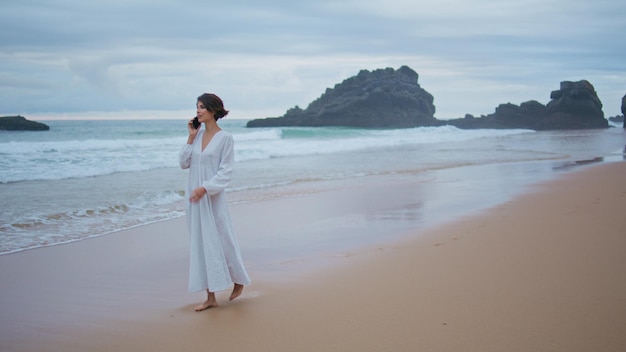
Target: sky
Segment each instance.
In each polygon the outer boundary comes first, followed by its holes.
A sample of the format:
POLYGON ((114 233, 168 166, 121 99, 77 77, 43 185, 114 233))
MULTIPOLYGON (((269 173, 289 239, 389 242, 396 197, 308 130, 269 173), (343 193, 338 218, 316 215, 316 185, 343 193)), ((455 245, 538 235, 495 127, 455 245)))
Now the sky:
POLYGON ((621 99, 626 93, 626 2, 613 0, 377 0, 315 1, 281 0, 267 1, 137 0, 0 0, 0 116, 20 114, 33 119, 89 118, 185 118, 194 116, 197 96, 205 92, 219 94, 233 118, 259 118, 282 115, 296 105, 304 108, 330 88, 364 69, 369 70, 407 65, 418 73, 420 86, 433 95, 437 119, 459 118, 468 113, 477 116, 492 114, 501 103, 519 104, 531 100, 548 104, 551 91, 558 90, 561 81, 588 80, 595 87, 606 117, 620 115, 621 99))

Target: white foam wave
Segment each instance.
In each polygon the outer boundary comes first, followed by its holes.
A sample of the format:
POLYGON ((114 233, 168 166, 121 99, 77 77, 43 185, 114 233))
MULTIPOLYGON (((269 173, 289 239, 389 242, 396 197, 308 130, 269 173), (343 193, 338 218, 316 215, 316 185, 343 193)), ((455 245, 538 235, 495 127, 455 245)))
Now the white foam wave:
POLYGON ((235 142, 257 141, 274 140, 280 139, 282 136, 281 129, 265 129, 261 130, 253 129, 248 132, 241 132, 233 135, 235 142))
POLYGON ((167 138, 163 139, 116 139, 106 140, 94 139, 80 140, 58 141, 29 142, 11 141, 4 143, 0 143, 0 154, 13 155, 27 155, 39 153, 53 154, 58 153, 70 153, 95 152, 117 150, 127 150, 139 148, 149 148, 157 145, 176 146, 181 145, 182 138, 167 138))
POLYGON ((0 233, 2 237, 0 243, 0 254, 10 253, 28 249, 75 241, 103 235, 142 224, 174 218, 185 214, 182 204, 183 196, 177 192, 168 191, 150 195, 129 201, 110 205, 62 211, 55 213, 44 213, 50 209, 43 209, 41 213, 34 212, 15 215, 10 223, 0 223, 0 233))
POLYGON ((346 136, 335 136, 322 138, 276 139, 261 141, 257 140, 245 141, 237 144, 237 157, 238 161, 266 159, 282 157, 312 155, 361 150, 372 148, 406 146, 425 144, 456 142, 461 142, 481 138, 533 132, 526 130, 463 130, 450 126, 442 127, 427 127, 397 130, 366 130, 362 133, 351 133, 346 136))

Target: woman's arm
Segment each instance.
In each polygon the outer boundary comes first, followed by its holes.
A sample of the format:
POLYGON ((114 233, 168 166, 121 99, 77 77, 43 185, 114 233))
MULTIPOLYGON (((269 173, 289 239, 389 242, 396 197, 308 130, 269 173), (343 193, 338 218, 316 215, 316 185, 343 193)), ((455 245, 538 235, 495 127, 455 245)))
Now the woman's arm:
POLYGON ((188 137, 187 144, 184 145, 179 153, 179 164, 182 169, 188 169, 190 166, 191 156, 193 148, 192 148, 195 138, 198 133, 198 129, 193 128, 192 120, 190 120, 187 125, 189 134, 188 137))

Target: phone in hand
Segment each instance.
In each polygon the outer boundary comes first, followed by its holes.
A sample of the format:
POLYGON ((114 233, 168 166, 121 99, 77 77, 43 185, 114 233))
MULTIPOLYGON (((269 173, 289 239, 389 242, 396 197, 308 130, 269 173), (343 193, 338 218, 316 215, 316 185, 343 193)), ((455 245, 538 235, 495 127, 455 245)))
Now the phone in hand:
POLYGON ((197 116, 193 118, 192 125, 194 129, 198 129, 200 127, 200 123, 197 116))

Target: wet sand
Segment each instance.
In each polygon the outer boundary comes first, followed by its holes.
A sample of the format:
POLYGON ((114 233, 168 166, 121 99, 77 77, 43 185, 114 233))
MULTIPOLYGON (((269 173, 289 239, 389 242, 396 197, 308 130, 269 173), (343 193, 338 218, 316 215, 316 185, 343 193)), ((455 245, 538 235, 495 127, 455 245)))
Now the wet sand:
POLYGON ((192 309, 205 295, 187 292, 187 239, 184 218, 163 222, 84 241, 0 256, 0 351, 224 350, 275 351, 378 351, 382 350, 441 351, 626 351, 623 329, 626 324, 626 217, 622 214, 626 206, 625 161, 586 166, 530 188, 510 200, 452 219, 448 215, 428 226, 418 227, 425 203, 414 202, 414 208, 399 213, 396 200, 412 193, 433 193, 399 184, 346 189, 343 197, 326 193, 239 204, 231 208, 253 282, 235 302, 228 302, 228 291, 217 294, 220 307, 197 313, 192 309), (354 233, 333 242, 335 234, 362 230, 371 234, 354 233), (353 239, 363 235, 371 239, 356 245, 353 239), (375 236, 385 229, 395 236, 375 236), (375 193, 377 202, 367 202, 375 193), (283 240, 292 232, 293 241, 283 240))

